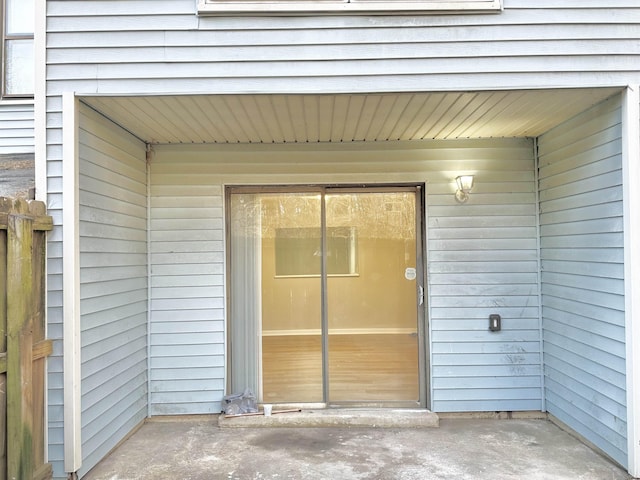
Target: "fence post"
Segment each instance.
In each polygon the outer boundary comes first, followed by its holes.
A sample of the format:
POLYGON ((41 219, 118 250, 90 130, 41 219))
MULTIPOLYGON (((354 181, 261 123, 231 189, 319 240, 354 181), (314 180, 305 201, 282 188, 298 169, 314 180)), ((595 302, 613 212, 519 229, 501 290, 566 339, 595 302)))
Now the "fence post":
POLYGON ((8 478, 12 480, 32 479, 33 475, 33 453, 32 440, 33 436, 32 397, 32 294, 33 290, 32 269, 33 219, 28 215, 29 207, 25 200, 17 200, 14 204, 15 211, 8 216, 7 221, 7 391, 7 408, 11 413, 7 419, 7 456, 8 478))

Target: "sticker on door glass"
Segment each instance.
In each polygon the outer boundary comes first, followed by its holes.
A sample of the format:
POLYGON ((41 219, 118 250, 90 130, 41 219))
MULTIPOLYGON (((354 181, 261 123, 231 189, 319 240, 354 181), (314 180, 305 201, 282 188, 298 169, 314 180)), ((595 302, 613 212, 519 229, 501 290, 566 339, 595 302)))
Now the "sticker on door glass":
POLYGON ((409 267, 405 269, 405 278, 408 280, 415 280, 416 278, 416 269, 411 267, 409 267))

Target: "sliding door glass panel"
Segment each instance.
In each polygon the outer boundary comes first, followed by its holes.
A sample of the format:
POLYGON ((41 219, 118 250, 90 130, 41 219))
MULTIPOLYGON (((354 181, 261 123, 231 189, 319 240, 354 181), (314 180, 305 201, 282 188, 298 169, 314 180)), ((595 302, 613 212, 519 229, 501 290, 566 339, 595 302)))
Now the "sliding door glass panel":
POLYGON ((232 355, 232 371, 242 370, 231 380, 237 390, 242 391, 241 382, 257 384, 260 399, 266 403, 287 402, 323 402, 323 391, 321 310, 321 267, 322 263, 321 226, 321 199, 318 193, 269 193, 241 194, 231 194, 231 246, 232 310, 231 327, 232 355))
POLYGON ((330 193, 326 195, 327 265, 331 264, 331 255, 340 255, 341 263, 348 264, 349 268, 332 274, 328 269, 327 285, 328 361, 328 399, 330 403, 343 402, 419 402, 419 362, 417 326, 416 241, 416 194, 412 191, 388 192, 376 191, 364 193, 330 193), (339 237, 335 253, 331 251, 332 236, 339 237))
POLYGON ((321 293, 321 199, 319 194, 284 193, 262 196, 263 227, 262 232, 262 360, 263 400, 268 403, 283 402, 323 402, 322 371, 321 293))

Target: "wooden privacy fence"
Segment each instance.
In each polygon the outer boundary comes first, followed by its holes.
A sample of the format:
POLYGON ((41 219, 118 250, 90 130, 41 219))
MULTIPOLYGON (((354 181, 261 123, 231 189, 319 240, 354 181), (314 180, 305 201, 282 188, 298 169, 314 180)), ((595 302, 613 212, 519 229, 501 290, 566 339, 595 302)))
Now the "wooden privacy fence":
POLYGON ((44 295, 46 231, 52 230, 52 218, 46 215, 45 205, 41 202, 0 198, 0 427, 0 480, 48 479, 52 477, 51 464, 45 464, 44 422, 45 402, 45 360, 52 350, 51 341, 45 339, 44 295))

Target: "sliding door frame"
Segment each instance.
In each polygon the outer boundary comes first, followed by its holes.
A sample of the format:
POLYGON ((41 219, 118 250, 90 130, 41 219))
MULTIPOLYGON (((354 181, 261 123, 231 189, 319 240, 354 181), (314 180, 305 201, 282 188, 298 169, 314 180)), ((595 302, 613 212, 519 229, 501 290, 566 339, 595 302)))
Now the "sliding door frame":
MULTIPOLYGON (((428 364, 429 352, 429 331, 428 326, 426 284, 426 242, 425 187, 424 183, 398 183, 386 184, 374 183, 372 184, 313 184, 279 185, 225 185, 225 210, 226 246, 225 250, 226 274, 226 305, 227 345, 226 354, 227 376, 226 386, 228 393, 235 393, 232 389, 241 387, 231 385, 233 365, 231 351, 237 347, 232 344, 231 306, 234 293, 232 289, 231 254, 233 247, 231 240, 231 198, 232 194, 291 193, 318 193, 321 197, 321 249, 326 252, 326 228, 325 195, 329 193, 346 193, 415 192, 416 267, 416 295, 418 350, 418 377, 419 399, 415 407, 427 408, 430 403, 429 393, 430 369, 428 364)), ((326 255, 323 255, 321 265, 321 315, 323 405, 327 407, 345 406, 345 402, 332 403, 329 396, 328 312, 326 255)), ((352 406, 397 406, 385 404, 389 402, 375 402, 364 405, 360 402, 354 402, 352 406)), ((258 391, 262 391, 262 372, 259 368, 258 391)))

